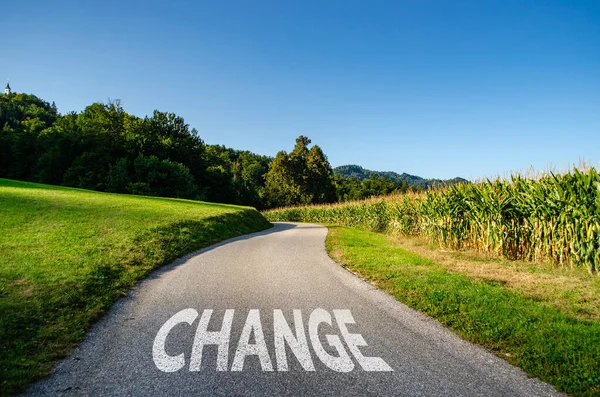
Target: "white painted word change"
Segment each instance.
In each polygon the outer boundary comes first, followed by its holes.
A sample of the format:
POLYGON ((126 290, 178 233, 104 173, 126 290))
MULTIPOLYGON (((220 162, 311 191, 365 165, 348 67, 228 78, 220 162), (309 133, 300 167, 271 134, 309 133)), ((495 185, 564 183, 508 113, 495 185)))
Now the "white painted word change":
MULTIPOLYGON (((329 354, 321 342, 318 331, 321 324, 333 326, 331 313, 321 308, 312 311, 308 320, 308 340, 303 323, 301 310, 293 310, 294 332, 286 320, 282 310, 278 309, 273 310, 274 350, 277 371, 289 371, 285 345, 291 351, 305 371, 316 371, 309 348, 309 341, 315 354, 324 365, 337 372, 348 372, 353 370, 355 365, 342 341, 342 337, 351 353, 364 371, 394 371, 381 357, 366 357, 359 351, 359 346, 368 346, 362 335, 348 332, 347 324, 356 324, 350 310, 332 310, 341 336, 334 334, 324 335, 330 347, 336 351, 336 355, 329 354)), ((216 371, 242 371, 246 357, 257 356, 263 371, 275 371, 266 343, 259 311, 255 309, 249 310, 236 348, 231 367, 229 367, 229 349, 231 332, 235 309, 226 309, 220 331, 208 331, 208 325, 214 310, 207 309, 202 312, 196 331, 189 361, 189 371, 200 371, 204 346, 217 345, 216 371), (250 343, 252 334, 255 342, 250 343)), ((186 366, 186 358, 184 353, 174 356, 168 355, 164 347, 170 332, 178 324, 186 323, 191 326, 199 314, 195 309, 189 308, 180 311, 167 320, 159 330, 154 341, 152 354, 156 367, 163 372, 175 372, 186 366)))

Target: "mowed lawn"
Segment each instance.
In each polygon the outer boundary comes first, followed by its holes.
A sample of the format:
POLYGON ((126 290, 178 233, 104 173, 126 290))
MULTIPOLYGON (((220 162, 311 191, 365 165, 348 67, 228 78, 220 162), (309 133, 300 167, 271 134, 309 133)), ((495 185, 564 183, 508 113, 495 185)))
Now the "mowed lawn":
POLYGON ((112 194, 0 179, 0 395, 8 395, 20 392, 33 380, 48 373, 54 360, 63 356, 82 339, 89 326, 103 315, 113 302, 153 269, 189 252, 231 237, 268 228, 270 224, 253 208, 183 200, 112 194))

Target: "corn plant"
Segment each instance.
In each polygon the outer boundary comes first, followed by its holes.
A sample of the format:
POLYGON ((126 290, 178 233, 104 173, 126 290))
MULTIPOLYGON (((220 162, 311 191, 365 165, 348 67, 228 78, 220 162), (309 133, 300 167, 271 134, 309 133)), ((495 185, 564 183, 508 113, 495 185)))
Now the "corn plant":
POLYGON ((567 267, 585 267, 590 274, 600 275, 600 176, 595 168, 585 170, 575 169, 563 174, 550 173, 534 178, 514 175, 507 179, 455 185, 439 190, 371 198, 366 200, 328 205, 310 206, 278 209, 265 212, 267 219, 275 221, 295 221, 325 223, 356 227, 372 231, 403 235, 420 236, 440 246, 456 249, 470 249, 511 259, 520 259, 534 261, 550 261, 558 266, 567 267))

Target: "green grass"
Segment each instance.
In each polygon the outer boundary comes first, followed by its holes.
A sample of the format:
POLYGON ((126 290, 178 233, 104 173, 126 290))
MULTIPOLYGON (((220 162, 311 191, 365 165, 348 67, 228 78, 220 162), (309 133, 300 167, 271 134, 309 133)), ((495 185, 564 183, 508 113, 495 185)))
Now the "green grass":
POLYGON ((449 272, 447 268, 393 245, 385 235, 345 227, 331 226, 326 242, 327 249, 334 260, 386 291, 402 302, 436 319, 465 339, 483 346, 534 376, 555 386, 560 390, 575 396, 600 396, 600 322, 576 319, 539 300, 508 289, 503 284, 489 280, 472 279, 463 274, 449 272))
POLYGON ((52 363, 63 356, 80 341, 91 324, 102 316, 111 305, 139 280, 157 267, 189 252, 231 237, 268 228, 270 224, 253 208, 172 199, 144 197, 103 193, 0 179, 0 395, 11 395, 24 390, 30 382, 49 373, 52 363))

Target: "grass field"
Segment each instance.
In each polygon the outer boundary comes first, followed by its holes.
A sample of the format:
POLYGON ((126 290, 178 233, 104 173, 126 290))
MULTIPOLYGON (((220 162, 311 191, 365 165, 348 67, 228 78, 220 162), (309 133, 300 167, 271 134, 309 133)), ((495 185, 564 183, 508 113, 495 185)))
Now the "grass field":
POLYGON ((89 326, 103 315, 113 302, 153 269, 189 252, 231 237, 268 228, 270 224, 258 212, 251 208, 174 199, 143 197, 102 193, 0 179, 0 395, 10 395, 22 391, 33 380, 48 373, 54 360, 62 357, 81 340, 89 326))
POLYGON ((436 319, 464 338, 487 348, 530 374, 556 386, 560 390, 575 396, 600 396, 600 314, 598 308, 600 300, 600 279, 590 276, 584 268, 576 272, 523 262, 514 262, 461 252, 441 251, 428 247, 428 243, 345 227, 330 226, 326 243, 329 254, 337 262, 395 297, 400 301, 436 319))

